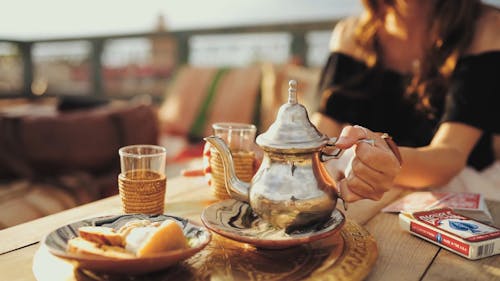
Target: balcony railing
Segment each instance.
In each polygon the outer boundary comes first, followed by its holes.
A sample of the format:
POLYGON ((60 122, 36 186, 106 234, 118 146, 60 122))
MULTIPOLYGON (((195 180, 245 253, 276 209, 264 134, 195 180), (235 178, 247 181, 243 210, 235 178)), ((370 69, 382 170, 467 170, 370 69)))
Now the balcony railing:
POLYGON ((230 66, 241 66, 262 61, 268 61, 278 64, 286 63, 292 58, 302 62, 307 66, 319 66, 327 55, 329 35, 336 21, 310 22, 262 25, 171 31, 80 37, 55 38, 27 41, 0 39, 0 97, 35 97, 41 95, 55 96, 62 95, 90 95, 117 98, 128 98, 141 94, 147 94, 160 99, 167 82, 174 77, 175 70, 181 65, 190 64, 209 67, 230 66))

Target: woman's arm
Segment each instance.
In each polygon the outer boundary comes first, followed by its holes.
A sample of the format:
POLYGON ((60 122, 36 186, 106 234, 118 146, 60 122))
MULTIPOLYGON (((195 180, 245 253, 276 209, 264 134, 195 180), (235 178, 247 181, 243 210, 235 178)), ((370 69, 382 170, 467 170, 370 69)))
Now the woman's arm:
POLYGON ((481 130, 464 124, 447 122, 441 125, 435 135, 431 143, 427 146, 417 148, 401 147, 400 149, 403 159, 403 165, 398 175, 395 180, 395 184, 408 187, 419 188, 444 185, 456 175, 465 167, 468 158, 474 146, 481 136, 481 130))
MULTIPOLYGON (((464 124, 448 122, 442 124, 439 128, 432 141, 428 146, 416 148, 404 147, 400 147, 400 151, 403 159, 403 164, 399 173, 395 179, 394 184, 407 187, 416 188, 423 188, 431 186, 439 186, 445 184, 450 180, 464 168, 467 162, 468 157, 475 144, 481 136, 481 130, 464 124)), ((326 116, 316 112, 312 117, 312 121, 322 133, 332 136, 340 136, 342 129, 348 124, 342 124, 326 116)), ((358 151, 358 157, 363 157, 363 153, 369 154, 373 153, 368 146, 367 149, 358 151)))

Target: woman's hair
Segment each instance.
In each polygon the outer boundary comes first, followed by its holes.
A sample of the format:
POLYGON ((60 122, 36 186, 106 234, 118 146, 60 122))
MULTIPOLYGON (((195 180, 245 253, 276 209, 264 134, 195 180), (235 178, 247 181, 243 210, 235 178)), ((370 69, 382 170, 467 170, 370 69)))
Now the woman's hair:
MULTIPOLYGON (((474 33, 476 20, 479 14, 481 0, 434 0, 431 14, 428 18, 429 46, 419 65, 419 70, 414 75, 411 82, 407 88, 407 94, 417 94, 419 100, 418 107, 430 114, 434 115, 433 101, 439 101, 443 99, 449 78, 455 67, 458 59, 464 52, 471 42, 474 33)), ((375 65, 380 63, 379 57, 380 53, 376 35, 379 28, 383 26, 386 10, 390 7, 398 11, 400 5, 398 0, 362 0, 366 9, 366 13, 356 31, 356 40, 363 48, 373 55, 368 61, 375 65)))

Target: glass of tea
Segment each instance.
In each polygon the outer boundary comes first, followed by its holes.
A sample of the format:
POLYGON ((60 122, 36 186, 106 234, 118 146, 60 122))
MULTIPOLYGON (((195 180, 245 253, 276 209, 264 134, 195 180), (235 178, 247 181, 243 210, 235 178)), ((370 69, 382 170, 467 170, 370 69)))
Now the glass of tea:
MULTIPOLYGON (((236 173, 239 179, 248 182, 250 182, 254 174, 255 148, 256 126, 252 124, 240 123, 222 122, 212 124, 213 134, 223 139, 230 148, 234 163, 236 173)), ((211 155, 210 160, 211 173, 210 177, 213 194, 217 199, 226 199, 231 198, 226 189, 224 174, 224 170, 221 157, 215 148, 212 147, 210 151, 211 155)))
POLYGON ((126 213, 161 214, 164 212, 165 203, 166 183, 165 167, 166 165, 166 150, 163 146, 149 145, 133 145, 120 148, 119 152, 121 168, 121 172, 118 177, 119 192, 122 202, 122 210, 126 213))

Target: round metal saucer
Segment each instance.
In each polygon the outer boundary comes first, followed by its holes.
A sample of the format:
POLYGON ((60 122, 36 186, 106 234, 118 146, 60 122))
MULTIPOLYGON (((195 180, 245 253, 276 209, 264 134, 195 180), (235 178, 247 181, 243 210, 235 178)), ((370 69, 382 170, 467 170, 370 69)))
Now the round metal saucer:
POLYGON ((206 227, 212 231, 227 238, 240 242, 250 244, 258 248, 273 249, 286 248, 312 242, 332 235, 341 229, 345 221, 345 217, 339 210, 335 209, 328 220, 288 232, 283 229, 276 228, 258 217, 252 210, 249 204, 233 199, 229 199, 217 202, 205 208, 201 216, 201 220, 206 227))

